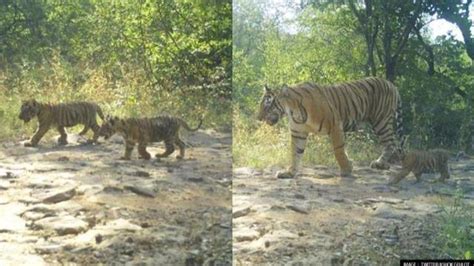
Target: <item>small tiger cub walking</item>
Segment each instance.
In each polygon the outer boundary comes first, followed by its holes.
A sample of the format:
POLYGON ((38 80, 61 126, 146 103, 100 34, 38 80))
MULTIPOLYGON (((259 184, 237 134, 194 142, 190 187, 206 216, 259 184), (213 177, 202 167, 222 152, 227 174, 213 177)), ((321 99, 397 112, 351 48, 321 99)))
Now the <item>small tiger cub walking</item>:
POLYGON ((395 184, 399 182, 404 178, 411 172, 415 175, 417 182, 421 181, 421 175, 428 170, 432 170, 441 174, 439 181, 443 181, 450 178, 448 166, 449 152, 445 150, 441 149, 434 149, 429 151, 413 150, 405 154, 402 154, 402 169, 400 172, 390 179, 389 184, 395 184))
POLYGON ((138 148, 139 158, 147 160, 151 158, 150 154, 146 150, 148 143, 164 141, 166 149, 164 153, 155 155, 157 158, 166 157, 175 151, 176 145, 181 152, 175 157, 178 159, 183 159, 185 155, 185 143, 179 138, 179 131, 182 126, 189 131, 196 131, 201 127, 202 119, 196 128, 190 128, 186 122, 179 118, 165 115, 149 118, 127 118, 123 119, 116 117, 107 117, 100 129, 100 136, 104 136, 106 140, 114 134, 119 133, 125 139, 125 155, 119 159, 126 160, 130 160, 134 146, 138 143, 138 148))
POLYGON ((38 117, 38 128, 36 132, 33 136, 30 141, 24 143, 24 146, 29 147, 35 147, 48 130, 52 127, 54 127, 59 131, 60 135, 58 142, 59 145, 67 145, 67 134, 64 127, 71 127, 80 124, 84 125, 84 129, 79 134, 84 136, 90 128, 94 133, 93 138, 88 140, 88 143, 96 143, 99 136, 99 126, 96 119, 97 114, 103 121, 104 117, 102 110, 97 104, 90 102, 73 102, 56 104, 42 103, 33 99, 31 100, 23 101, 21 107, 19 118, 26 123, 35 117, 38 117))

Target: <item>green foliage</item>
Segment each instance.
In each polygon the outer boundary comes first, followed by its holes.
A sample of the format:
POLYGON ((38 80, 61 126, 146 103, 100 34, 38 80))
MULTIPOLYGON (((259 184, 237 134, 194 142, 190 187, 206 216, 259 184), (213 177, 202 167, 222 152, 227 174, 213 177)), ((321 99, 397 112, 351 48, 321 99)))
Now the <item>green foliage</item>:
POLYGON ((231 1, 100 1, 90 0, 64 2, 52 1, 4 1, 0 7, 2 14, 0 22, 0 97, 6 104, 2 113, 2 139, 13 135, 18 129, 17 116, 21 99, 34 97, 44 101, 59 102, 74 100, 92 100, 100 103, 108 113, 139 116, 152 115, 164 112, 181 116, 191 121, 203 117, 207 126, 231 125, 231 58, 232 50, 231 1))
MULTIPOLYGON (((318 4, 296 7, 284 2, 281 7, 270 7, 253 0, 234 1, 233 86, 234 112, 234 160, 237 165, 252 165, 258 167, 273 165, 287 166, 289 162, 289 137, 285 123, 281 123, 274 128, 265 127, 255 119, 264 83, 275 87, 309 81, 324 84, 343 82, 364 77, 367 69, 367 50, 365 37, 358 26, 357 19, 348 6, 341 3, 322 6, 318 4)), ((395 84, 399 89, 402 97, 405 134, 409 134, 410 147, 423 149, 441 147, 470 151, 473 128, 473 121, 474 68, 463 44, 450 37, 430 38, 430 32, 421 29, 421 34, 433 51, 435 73, 428 73, 428 57, 426 49, 415 34, 410 34, 397 59, 395 84)), ((367 131, 366 135, 356 134, 348 136, 348 155, 356 161, 374 160, 381 147, 367 131)), ((308 164, 334 164, 333 154, 325 136, 311 138, 303 160, 308 164)), ((390 10, 399 10, 389 16, 396 17, 401 12, 406 15, 389 25, 393 31, 402 28, 413 5, 399 6, 392 0, 390 10)), ((375 42, 375 66, 378 74, 385 73, 382 36, 375 42)), ((427 19, 420 15, 419 24, 427 19)), ((391 41, 396 42, 400 40, 392 36, 391 41)), ((398 36, 403 32, 392 32, 398 36)))
POLYGON ((441 248, 442 255, 457 259, 472 259, 472 252, 474 252, 474 231, 471 227, 474 225, 472 222, 474 217, 473 215, 472 208, 463 202, 463 194, 461 190, 458 190, 450 203, 442 205, 443 212, 441 218, 440 229, 438 243, 442 243, 441 248))

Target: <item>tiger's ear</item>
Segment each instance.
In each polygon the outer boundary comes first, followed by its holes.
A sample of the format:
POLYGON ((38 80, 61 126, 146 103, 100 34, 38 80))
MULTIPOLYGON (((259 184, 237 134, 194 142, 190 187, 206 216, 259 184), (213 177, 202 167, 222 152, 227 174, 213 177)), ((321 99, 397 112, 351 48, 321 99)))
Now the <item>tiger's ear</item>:
POLYGON ((264 93, 270 93, 271 91, 271 90, 266 83, 264 86, 264 93))
POLYGON ((287 84, 284 84, 282 87, 281 91, 282 95, 282 96, 287 97, 291 96, 290 95, 289 88, 287 84))

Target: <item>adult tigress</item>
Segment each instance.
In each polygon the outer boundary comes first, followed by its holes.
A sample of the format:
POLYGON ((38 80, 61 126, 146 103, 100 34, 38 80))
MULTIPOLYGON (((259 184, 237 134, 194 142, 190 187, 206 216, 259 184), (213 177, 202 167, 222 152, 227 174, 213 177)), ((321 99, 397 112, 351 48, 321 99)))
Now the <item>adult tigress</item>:
POLYGON ((60 135, 58 142, 59 145, 67 145, 67 134, 64 127, 71 127, 80 124, 84 125, 84 129, 79 134, 84 136, 90 128, 94 133, 93 138, 88 140, 89 143, 97 143, 98 135, 100 127, 97 123, 96 116, 97 114, 103 121, 104 117, 101 109, 97 104, 90 102, 74 102, 55 104, 43 103, 39 102, 32 98, 31 100, 23 101, 21 107, 19 118, 26 123, 35 117, 38 117, 38 128, 36 132, 33 136, 30 141, 24 143, 24 146, 31 147, 37 146, 38 143, 47 131, 54 126, 59 131, 60 135))
POLYGON ((280 91, 272 90, 265 86, 258 116, 258 120, 263 121, 270 125, 275 125, 285 113, 289 118, 289 124, 291 136, 292 163, 288 170, 277 174, 277 178, 291 178, 296 175, 305 147, 307 139, 309 133, 326 134, 330 136, 336 159, 341 169, 341 176, 351 176, 352 170, 352 164, 345 152, 344 132, 354 131, 358 123, 365 122, 369 123, 378 137, 384 148, 380 157, 371 163, 371 168, 386 169, 390 168, 388 161, 394 152, 397 144, 393 123, 396 119, 396 132, 400 141, 402 136, 401 100, 397 88, 390 82, 380 78, 371 77, 360 80, 334 85, 323 86, 310 83, 305 83, 293 86, 284 85, 280 91))
POLYGON ((177 146, 181 152, 175 157, 178 159, 183 159, 185 154, 185 143, 179 138, 179 130, 182 127, 189 131, 197 131, 203 123, 201 119, 197 128, 190 128, 188 124, 183 120, 179 118, 167 115, 162 115, 157 117, 147 118, 130 118, 108 117, 102 125, 100 129, 100 136, 104 136, 106 140, 114 134, 118 133, 123 136, 125 143, 125 155, 119 159, 126 160, 130 160, 133 149, 136 143, 138 143, 138 152, 141 159, 149 160, 151 156, 146 150, 148 143, 164 141, 166 150, 163 153, 154 155, 158 158, 166 157, 173 153, 177 146))

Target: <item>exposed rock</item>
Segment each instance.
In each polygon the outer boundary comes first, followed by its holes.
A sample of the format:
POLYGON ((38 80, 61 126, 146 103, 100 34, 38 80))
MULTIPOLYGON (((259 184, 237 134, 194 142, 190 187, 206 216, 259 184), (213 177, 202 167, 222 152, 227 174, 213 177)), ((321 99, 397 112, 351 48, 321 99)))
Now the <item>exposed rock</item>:
POLYGON ((143 177, 148 178, 150 177, 150 173, 145 171, 144 171, 139 170, 135 172, 134 175, 138 177, 143 177))
POLYGON ((35 246, 35 251, 39 254, 49 254, 61 252, 63 248, 61 245, 57 244, 51 244, 49 245, 44 245, 36 247, 35 246))
POLYGON ((106 193, 114 194, 118 194, 123 193, 123 189, 119 187, 113 186, 107 186, 103 188, 102 191, 106 193))
POLYGON ((67 188, 54 190, 45 194, 45 195, 39 197, 43 203, 57 203, 59 202, 68 200, 74 197, 76 193, 76 188, 74 185, 73 187, 69 187, 67 188))
POLYGON ((19 177, 19 176, 9 171, 6 171, 5 174, 0 176, 0 178, 7 179, 15 179, 19 177))
POLYGON ((71 160, 68 158, 70 157, 64 156, 62 156, 58 158, 57 161, 63 162, 71 160))
POLYGON ((143 229, 138 225, 132 223, 127 220, 120 218, 116 220, 114 220, 109 222, 103 226, 98 227, 98 228, 102 228, 119 231, 128 231, 133 232, 138 231, 143 229))
POLYGON ((124 188, 133 192, 139 195, 147 197, 153 198, 155 197, 155 193, 151 190, 147 188, 133 185, 125 185, 124 188))
POLYGON ((86 230, 89 224, 82 220, 72 216, 68 215, 69 216, 53 217, 49 217, 36 221, 35 224, 36 228, 40 229, 49 230, 53 230, 59 235, 73 234, 77 234, 86 230))
POLYGON ((185 179, 192 182, 200 182, 204 181, 203 177, 199 176, 189 176, 185 179))
POLYGON ((304 214, 308 214, 309 213, 307 209, 299 206, 291 205, 289 205, 285 206, 289 209, 294 211, 297 212, 304 214))
POLYGON ((26 229, 25 225, 25 221, 18 216, 14 214, 10 211, 4 211, 1 207, 0 209, 1 216, 0 223, 0 233, 11 232, 20 232, 26 229))
POLYGON ((241 209, 234 212, 233 212, 232 216, 234 219, 237 218, 248 215, 251 211, 250 207, 246 207, 248 208, 241 209))
POLYGON ((28 248, 23 245, 15 243, 9 242, 0 242, 0 265, 32 265, 39 266, 48 265, 41 256, 31 254, 28 249, 28 248))

